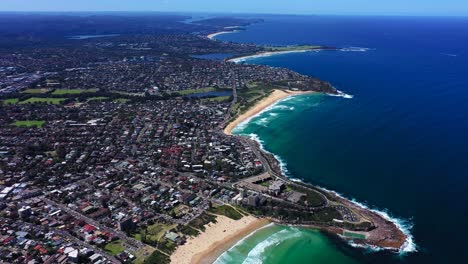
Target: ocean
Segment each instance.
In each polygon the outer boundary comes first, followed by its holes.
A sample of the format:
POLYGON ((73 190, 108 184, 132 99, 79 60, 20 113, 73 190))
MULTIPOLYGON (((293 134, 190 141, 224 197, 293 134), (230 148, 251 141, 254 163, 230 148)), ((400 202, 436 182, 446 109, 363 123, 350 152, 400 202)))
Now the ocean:
POLYGON ((272 225, 260 230, 241 241, 218 259, 216 263, 467 263, 468 247, 466 226, 468 217, 468 18, 452 17, 352 17, 330 16, 264 16, 265 22, 253 25, 241 32, 216 36, 218 40, 273 45, 316 44, 336 47, 340 50, 286 54, 252 59, 245 62, 287 68, 331 82, 335 87, 354 97, 349 99, 324 95, 302 95, 281 101, 248 122, 236 128, 235 133, 253 137, 262 142, 264 148, 280 158, 289 177, 299 179, 337 192, 346 197, 386 213, 398 221, 412 236, 414 243, 402 254, 353 247, 333 236, 314 230, 272 225))

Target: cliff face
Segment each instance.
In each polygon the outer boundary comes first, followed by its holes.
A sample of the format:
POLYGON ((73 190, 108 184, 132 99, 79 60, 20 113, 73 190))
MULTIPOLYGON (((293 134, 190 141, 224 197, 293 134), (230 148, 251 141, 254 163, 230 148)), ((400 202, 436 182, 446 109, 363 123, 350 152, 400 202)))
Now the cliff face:
POLYGON ((308 85, 309 89, 314 91, 332 94, 337 94, 337 90, 328 82, 324 81, 321 80, 316 78, 312 78, 308 85))

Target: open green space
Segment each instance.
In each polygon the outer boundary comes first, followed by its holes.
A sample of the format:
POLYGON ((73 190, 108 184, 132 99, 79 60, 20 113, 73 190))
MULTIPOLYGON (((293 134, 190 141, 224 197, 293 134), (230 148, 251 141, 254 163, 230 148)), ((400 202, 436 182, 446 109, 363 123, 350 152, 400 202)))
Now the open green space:
POLYGON ((46 98, 32 97, 24 101, 18 102, 21 104, 36 103, 40 103, 57 104, 61 104, 64 100, 65 102, 66 98, 46 98))
POLYGON ((28 89, 21 92, 23 93, 36 94, 42 94, 46 93, 50 91, 50 89, 44 88, 36 88, 32 89, 28 89))
POLYGON ((188 225, 181 225, 176 229, 183 234, 188 236, 192 236, 194 237, 199 235, 200 233, 199 231, 188 225))
POLYGON ((311 206, 316 207, 322 206, 325 202, 325 201, 322 195, 316 191, 308 188, 302 188, 296 185, 290 185, 288 189, 302 193, 307 195, 302 199, 304 199, 303 201, 307 203, 307 205, 311 206))
POLYGON ((176 250, 177 246, 175 243, 170 241, 166 239, 161 239, 157 245, 157 248, 163 252, 168 253, 166 254, 171 254, 176 250))
POLYGON ((181 95, 187 95, 200 93, 211 92, 217 90, 213 87, 204 87, 206 88, 195 89, 191 89, 176 91, 173 93, 177 93, 181 95))
POLYGON ((6 99, 2 100, 3 104, 7 104, 5 105, 11 104, 15 104, 19 102, 19 99, 17 98, 9 98, 11 99, 6 99))
POLYGON ((201 100, 205 102, 207 101, 216 102, 222 102, 229 101, 231 98, 231 96, 220 96, 219 97, 205 98, 201 100))
POLYGON ((82 89, 57 89, 51 94, 56 95, 65 95, 74 94, 89 93, 93 93, 97 92, 97 89, 86 89, 88 90, 82 89))
POLYGON ((169 264, 170 262, 170 257, 164 254, 159 251, 155 250, 147 258, 143 260, 139 260, 142 258, 136 258, 138 259, 134 262, 137 264, 169 264))
POLYGON ((120 240, 117 240, 107 244, 104 249, 110 254, 113 256, 117 255, 124 251, 125 249, 125 248, 120 240))
POLYGON ((109 99, 109 97, 99 96, 95 97, 91 97, 87 99, 88 103, 90 101, 100 101, 109 99))
POLYGON ((169 225, 158 223, 149 226, 145 229, 140 230, 137 234, 134 235, 134 238, 143 242, 151 244, 155 244, 169 231, 173 229, 178 225, 175 224, 169 225))
POLYGON ((15 121, 12 125, 20 127, 36 127, 40 128, 43 127, 46 122, 42 120, 25 120, 23 121, 15 121))
POLYGON ((228 205, 222 205, 220 206, 214 207, 210 209, 210 213, 211 212, 215 214, 223 215, 232 219, 237 220, 241 219, 243 216, 243 215, 239 213, 236 209, 228 205))

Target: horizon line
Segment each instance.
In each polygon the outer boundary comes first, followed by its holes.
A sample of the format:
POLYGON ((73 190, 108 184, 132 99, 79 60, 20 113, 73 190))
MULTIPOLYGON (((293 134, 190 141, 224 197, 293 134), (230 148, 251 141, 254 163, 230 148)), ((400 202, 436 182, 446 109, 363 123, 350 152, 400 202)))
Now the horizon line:
POLYGON ((452 15, 442 14, 401 14, 397 13, 393 14, 352 14, 314 13, 288 13, 252 12, 231 12, 225 11, 213 12, 191 11, 169 11, 147 10, 130 10, 126 11, 108 10, 99 11, 95 10, 91 11, 87 11, 81 10, 82 11, 74 10, 68 11, 64 10, 58 11, 57 10, 53 11, 42 10, 26 11, 16 10, 18 11, 11 10, 5 11, 0 9, 0 13, 68 13, 161 13, 184 14, 207 14, 230 15, 255 15, 298 16, 340 16, 363 17, 458 17, 463 18, 468 17, 468 14, 463 15, 459 14, 452 15))

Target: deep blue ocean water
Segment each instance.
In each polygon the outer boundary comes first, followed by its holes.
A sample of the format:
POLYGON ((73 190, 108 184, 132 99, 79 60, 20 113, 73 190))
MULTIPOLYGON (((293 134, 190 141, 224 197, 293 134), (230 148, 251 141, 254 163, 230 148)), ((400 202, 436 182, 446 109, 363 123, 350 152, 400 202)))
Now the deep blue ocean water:
POLYGON ((246 62, 287 68, 329 81, 340 90, 353 95, 353 99, 325 96, 309 96, 280 103, 277 107, 253 120, 238 133, 258 135, 266 149, 278 155, 285 163, 290 176, 337 191, 345 196, 383 210, 414 225, 411 231, 419 251, 402 257, 384 252, 371 253, 356 249, 351 255, 343 245, 335 246, 334 250, 349 255, 352 259, 365 263, 468 263, 468 142, 468 18, 296 16, 267 16, 264 23, 252 25, 246 31, 218 36, 219 40, 273 45, 316 44, 346 48, 359 47, 364 49, 299 53, 260 58, 246 62))

